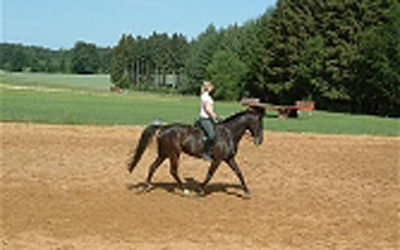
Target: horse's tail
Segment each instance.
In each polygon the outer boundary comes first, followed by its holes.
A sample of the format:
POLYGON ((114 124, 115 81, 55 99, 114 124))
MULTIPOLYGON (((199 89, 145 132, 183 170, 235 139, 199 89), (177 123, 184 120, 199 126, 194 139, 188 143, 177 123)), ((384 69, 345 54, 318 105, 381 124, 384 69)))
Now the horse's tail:
POLYGON ((142 133, 134 155, 131 161, 128 166, 128 169, 130 173, 131 173, 137 164, 140 160, 148 145, 158 129, 162 126, 159 125, 151 125, 147 127, 146 127, 144 131, 142 133))

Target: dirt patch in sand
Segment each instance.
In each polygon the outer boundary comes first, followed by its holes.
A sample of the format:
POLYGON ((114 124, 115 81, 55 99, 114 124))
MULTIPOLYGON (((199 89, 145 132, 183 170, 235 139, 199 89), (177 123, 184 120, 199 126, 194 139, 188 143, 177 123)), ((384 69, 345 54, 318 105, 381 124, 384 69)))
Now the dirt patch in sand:
MULTIPOLYGON (((155 189, 145 194, 137 194, 131 187, 145 179, 149 166, 155 155, 155 145, 151 146, 131 176, 126 169, 126 164, 135 147, 142 128, 123 126, 62 126, 2 123, 1 174, 1 211, 0 238, 3 249, 200 249, 208 248, 219 249, 397 249, 399 234, 399 168, 400 139, 392 137, 317 135, 289 134, 266 132, 265 143, 259 147, 254 146, 247 137, 242 140, 237 160, 252 192, 252 199, 244 200, 235 176, 225 164, 219 168, 209 186, 207 196, 200 198, 194 196, 184 197, 176 187, 170 174, 167 161, 155 174, 154 182, 159 183, 155 189)), ((180 162, 179 175, 190 184, 202 181, 208 168, 207 162, 183 156, 180 162)))

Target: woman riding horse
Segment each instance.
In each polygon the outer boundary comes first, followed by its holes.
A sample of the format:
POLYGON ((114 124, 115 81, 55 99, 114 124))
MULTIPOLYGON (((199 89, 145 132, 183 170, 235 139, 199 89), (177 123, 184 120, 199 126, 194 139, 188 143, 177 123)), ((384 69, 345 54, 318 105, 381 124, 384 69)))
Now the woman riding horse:
POLYGON ((200 117, 197 122, 200 127, 204 131, 206 135, 206 139, 204 143, 204 150, 203 159, 210 160, 211 158, 211 149, 215 142, 217 136, 216 132, 215 125, 217 121, 217 116, 214 110, 214 102, 210 94, 214 88, 213 83, 209 81, 204 81, 202 86, 201 103, 200 117))
MULTIPOLYGON (((169 125, 149 125, 142 133, 134 155, 128 169, 131 173, 140 160, 152 137, 159 131, 157 137, 158 149, 158 153, 157 157, 150 166, 145 186, 150 188, 152 177, 157 168, 168 158, 170 161, 170 172, 181 188, 183 188, 183 184, 178 175, 178 160, 182 152, 201 159, 205 152, 203 141, 203 133, 200 129, 190 125, 174 124, 169 125)), ((255 106, 236 114, 217 124, 216 129, 218 136, 210 153, 212 161, 205 180, 200 184, 199 193, 204 193, 204 188, 211 179, 221 162, 225 161, 238 177, 245 192, 246 197, 250 197, 250 193, 247 187, 242 173, 235 160, 239 142, 242 138, 246 131, 250 132, 253 138, 254 144, 259 145, 263 142, 263 117, 265 112, 264 108, 255 106)))

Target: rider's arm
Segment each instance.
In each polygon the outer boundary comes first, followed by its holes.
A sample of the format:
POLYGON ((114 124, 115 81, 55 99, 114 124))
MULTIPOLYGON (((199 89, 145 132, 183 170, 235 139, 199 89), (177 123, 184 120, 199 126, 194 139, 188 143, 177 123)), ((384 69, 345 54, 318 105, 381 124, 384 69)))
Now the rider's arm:
POLYGON ((216 115, 210 102, 205 102, 204 105, 204 109, 205 111, 212 119, 216 121, 217 119, 217 115, 216 115))

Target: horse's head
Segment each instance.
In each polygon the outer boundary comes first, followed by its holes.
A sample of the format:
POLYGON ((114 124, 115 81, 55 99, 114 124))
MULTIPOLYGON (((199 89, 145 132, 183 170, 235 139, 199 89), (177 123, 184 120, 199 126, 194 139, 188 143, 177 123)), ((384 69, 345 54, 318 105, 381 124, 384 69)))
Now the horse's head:
POLYGON ((254 144, 258 146, 262 144, 263 142, 263 119, 265 112, 266 111, 262 108, 257 108, 251 107, 248 112, 251 114, 251 118, 249 120, 249 124, 248 129, 250 132, 253 139, 254 144))
POLYGON ((265 107, 251 107, 246 110, 229 117, 220 123, 230 129, 234 140, 237 144, 239 142, 246 131, 249 131, 252 137, 253 137, 253 141, 255 145, 261 145, 263 141, 263 118, 265 114, 265 107))

